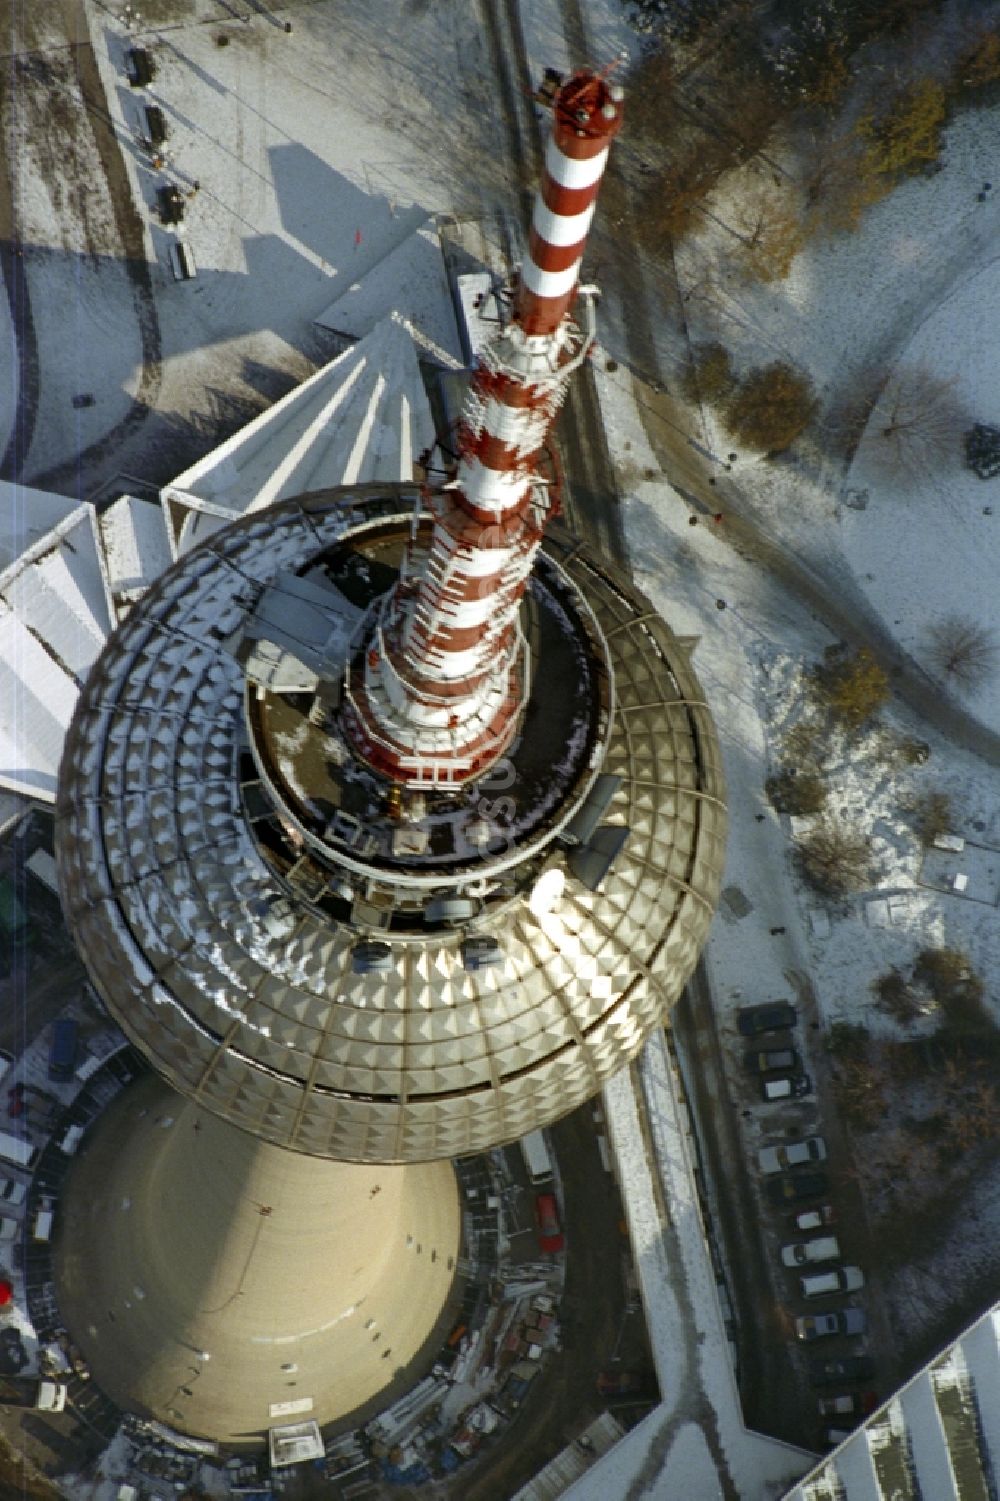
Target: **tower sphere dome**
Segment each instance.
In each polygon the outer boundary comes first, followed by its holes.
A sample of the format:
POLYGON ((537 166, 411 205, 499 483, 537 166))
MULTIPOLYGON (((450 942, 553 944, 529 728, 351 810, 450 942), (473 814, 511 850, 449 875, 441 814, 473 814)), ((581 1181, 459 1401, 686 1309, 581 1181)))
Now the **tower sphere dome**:
POLYGON ((683 645, 621 573, 551 527, 519 615, 531 683, 515 743, 486 778, 461 789, 394 792, 336 728, 352 676, 378 626, 378 608, 424 522, 414 485, 325 490, 284 502, 228 525, 166 572, 109 640, 83 691, 65 748, 56 821, 61 889, 70 929, 102 998, 128 1036, 170 1085, 220 1117, 278 1146, 353 1162, 414 1162, 474 1153, 551 1122, 590 1096, 632 1056, 678 996, 704 942, 721 879, 725 817, 720 754, 711 718, 683 645), (317 645, 315 618, 330 625, 330 643, 317 645))

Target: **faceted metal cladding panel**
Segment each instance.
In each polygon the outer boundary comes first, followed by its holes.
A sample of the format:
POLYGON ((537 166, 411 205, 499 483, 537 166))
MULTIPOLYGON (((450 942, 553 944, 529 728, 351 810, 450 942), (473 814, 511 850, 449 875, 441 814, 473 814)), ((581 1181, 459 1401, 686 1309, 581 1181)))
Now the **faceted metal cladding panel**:
POLYGON ((357 935, 301 907, 288 937, 276 939, 260 920, 261 898, 283 894, 244 822, 235 767, 243 733, 241 673, 223 641, 239 625, 260 584, 302 564, 354 526, 403 514, 413 493, 365 487, 301 497, 233 524, 169 571, 113 636, 86 685, 66 746, 59 795, 58 850, 63 900, 72 932, 96 984, 126 1033, 170 1083, 225 1119, 280 1146, 351 1161, 419 1161, 477 1152, 548 1123, 582 1102, 629 1059, 676 999, 704 944, 723 868, 725 821, 721 761, 712 721, 684 650, 649 605, 625 580, 556 534, 545 547, 585 595, 609 643, 616 684, 616 719, 604 769, 624 779, 606 817, 632 831, 598 895, 571 877, 557 910, 536 918, 522 898, 479 926, 502 944, 505 966, 471 973, 462 968, 458 933, 392 941, 391 972, 354 976, 349 953, 357 935))

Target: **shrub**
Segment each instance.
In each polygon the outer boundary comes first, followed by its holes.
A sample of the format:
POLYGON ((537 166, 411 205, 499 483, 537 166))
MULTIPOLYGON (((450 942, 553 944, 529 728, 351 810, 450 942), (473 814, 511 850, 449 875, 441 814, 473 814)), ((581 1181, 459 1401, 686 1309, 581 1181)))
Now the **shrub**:
POLYGON ((925 78, 894 96, 880 119, 871 114, 860 120, 857 129, 865 145, 861 163, 863 171, 872 176, 879 176, 912 173, 939 157, 941 148, 941 130, 946 114, 945 90, 934 81, 925 78))
POLYGON ((804 880, 822 895, 841 897, 867 886, 871 879, 871 859, 870 842, 859 830, 827 819, 803 836, 797 843, 795 857, 798 869, 804 880))
POLYGON ((928 656, 933 668, 953 683, 960 690, 972 692, 984 685, 997 671, 998 643, 991 629, 975 620, 956 615, 948 615, 928 628, 928 656))
POLYGON ((924 765, 930 757, 930 747, 928 743, 913 737, 903 737, 900 741, 898 747, 898 755, 900 762, 904 765, 924 765))
POLYGON ((914 964, 914 979, 925 986, 940 1004, 956 996, 970 996, 981 997, 983 990, 982 981, 971 969, 968 957, 962 950, 946 947, 922 949, 918 954, 914 964))
POLYGON ((811 79, 805 80, 801 97, 804 104, 821 108, 832 108, 840 103, 850 80, 850 70, 842 48, 837 42, 826 44, 825 48, 815 57, 815 72, 811 79))
POLYGON ((834 1078, 834 1088, 840 1112, 849 1124, 860 1132, 875 1131, 888 1112, 888 1103, 883 1082, 873 1064, 864 1058, 850 1057, 837 1068, 834 1078))
POLYGON ((806 149, 805 170, 805 188, 813 232, 852 232, 858 228, 866 210, 890 193, 893 185, 891 179, 864 173, 861 165, 863 153, 857 135, 825 130, 815 134, 806 149))
POLYGON ((857 729, 875 714, 888 698, 889 686, 887 674, 868 648, 861 648, 854 654, 842 658, 831 665, 818 668, 814 674, 814 683, 822 699, 836 718, 852 729, 857 729))
POLYGON ((943 1012, 944 1028, 956 1034, 982 1033, 992 1029, 991 1018, 983 1003, 984 988, 982 980, 972 969, 967 955, 958 949, 943 947, 921 949, 914 963, 913 975, 915 982, 926 987, 943 1012))
POLYGON ((734 381, 729 351, 718 342, 694 347, 691 354, 691 363, 685 371, 681 382, 683 394, 692 402, 703 401, 713 405, 722 400, 733 387, 734 381))
POLYGON ((914 1020, 920 1015, 921 1007, 906 978, 902 972, 894 967, 873 981, 872 986, 878 1008, 899 1022, 905 1024, 914 1020))
POLYGON ((826 1051, 833 1057, 839 1059, 862 1059, 867 1055, 870 1039, 868 1029, 861 1024, 842 1021, 835 1021, 828 1029, 825 1040, 826 1051))
POLYGON ((787 449, 808 424, 816 405, 810 381, 782 361, 752 370, 739 385, 727 403, 724 414, 726 423, 736 439, 748 447, 768 453, 776 453, 787 449))
POLYGON ((994 31, 984 33, 960 58, 953 75, 953 84, 959 88, 977 88, 1000 80, 1000 34, 994 31))
POLYGON ((772 805, 778 812, 794 816, 806 816, 820 812, 825 804, 827 793, 826 785, 815 771, 797 771, 793 766, 784 766, 766 781, 765 790, 772 805))
POLYGON ((822 752, 824 748, 825 727, 816 719, 804 719, 799 721, 787 731, 782 746, 782 754, 789 761, 801 769, 807 767, 816 770, 822 762, 822 752))
POLYGON ((1000 473, 1000 429, 988 424, 976 423, 964 434, 965 465, 981 479, 986 480, 994 478, 1000 473))
POLYGON ((950 798, 947 793, 940 791, 930 791, 923 795, 914 806, 913 813, 914 828, 923 845, 929 846, 940 836, 949 832, 953 825, 953 812, 950 798))

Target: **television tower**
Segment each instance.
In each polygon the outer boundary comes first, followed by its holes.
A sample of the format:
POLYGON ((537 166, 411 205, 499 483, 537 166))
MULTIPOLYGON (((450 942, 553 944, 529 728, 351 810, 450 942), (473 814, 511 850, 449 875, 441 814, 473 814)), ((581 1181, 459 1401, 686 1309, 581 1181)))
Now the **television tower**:
POLYGON ((721 877, 725 822, 721 761, 709 712, 683 647, 623 575, 546 521, 555 507, 538 464, 557 410, 593 339, 592 302, 577 278, 608 144, 621 123, 621 90, 597 74, 579 72, 561 86, 513 316, 485 352, 469 386, 455 480, 434 493, 413 484, 350 486, 288 499, 220 530, 170 568, 115 631, 87 681, 65 744, 57 809, 57 854, 66 920, 102 1000, 157 1073, 126 1091, 89 1134, 68 1182, 55 1249, 59 1309, 98 1382, 119 1405, 228 1446, 262 1435, 288 1411, 306 1412, 323 1427, 370 1410, 422 1375, 439 1344, 460 1257, 460 1210, 451 1159, 514 1140, 582 1103, 633 1056, 679 994, 707 934, 721 877), (571 311, 583 290, 584 328, 571 311))
POLYGON ((488 346, 470 384, 459 434, 459 462, 456 480, 430 499, 433 521, 427 554, 414 558, 384 600, 377 635, 364 659, 363 673, 352 675, 353 699, 345 722, 351 740, 370 765, 404 787, 457 787, 482 774, 504 753, 517 731, 524 705, 527 667, 518 613, 550 509, 546 487, 539 482, 538 467, 571 376, 590 351, 594 329, 583 335, 571 317, 583 253, 610 144, 621 125, 622 89, 590 73, 578 73, 556 94, 551 134, 512 319, 488 346))

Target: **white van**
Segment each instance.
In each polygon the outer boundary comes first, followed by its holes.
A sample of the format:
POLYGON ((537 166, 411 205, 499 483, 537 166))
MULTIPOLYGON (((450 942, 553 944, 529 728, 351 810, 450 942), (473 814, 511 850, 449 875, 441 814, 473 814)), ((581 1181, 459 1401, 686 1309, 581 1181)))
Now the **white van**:
POLYGON ((845 1291, 850 1292, 859 1290, 864 1284, 864 1276, 860 1268, 852 1265, 824 1272, 806 1275, 800 1278, 802 1294, 806 1297, 821 1296, 845 1291))
POLYGON ((51 1200, 43 1200, 41 1206, 36 1214, 32 1233, 34 1240, 41 1242, 48 1242, 51 1238, 54 1215, 54 1211, 51 1200))
POLYGON ((836 1236, 822 1236, 803 1241, 786 1245, 781 1248, 781 1257, 784 1265, 791 1268, 808 1263, 839 1259, 840 1249, 836 1236))
POLYGON ((536 1129, 524 1136, 520 1142, 521 1149, 528 1177, 533 1186, 549 1182, 553 1176, 553 1170, 543 1132, 536 1129))
POLYGON ((37 1148, 30 1142, 21 1137, 0 1131, 0 1158, 21 1168, 26 1169, 32 1167, 38 1155, 37 1148))

